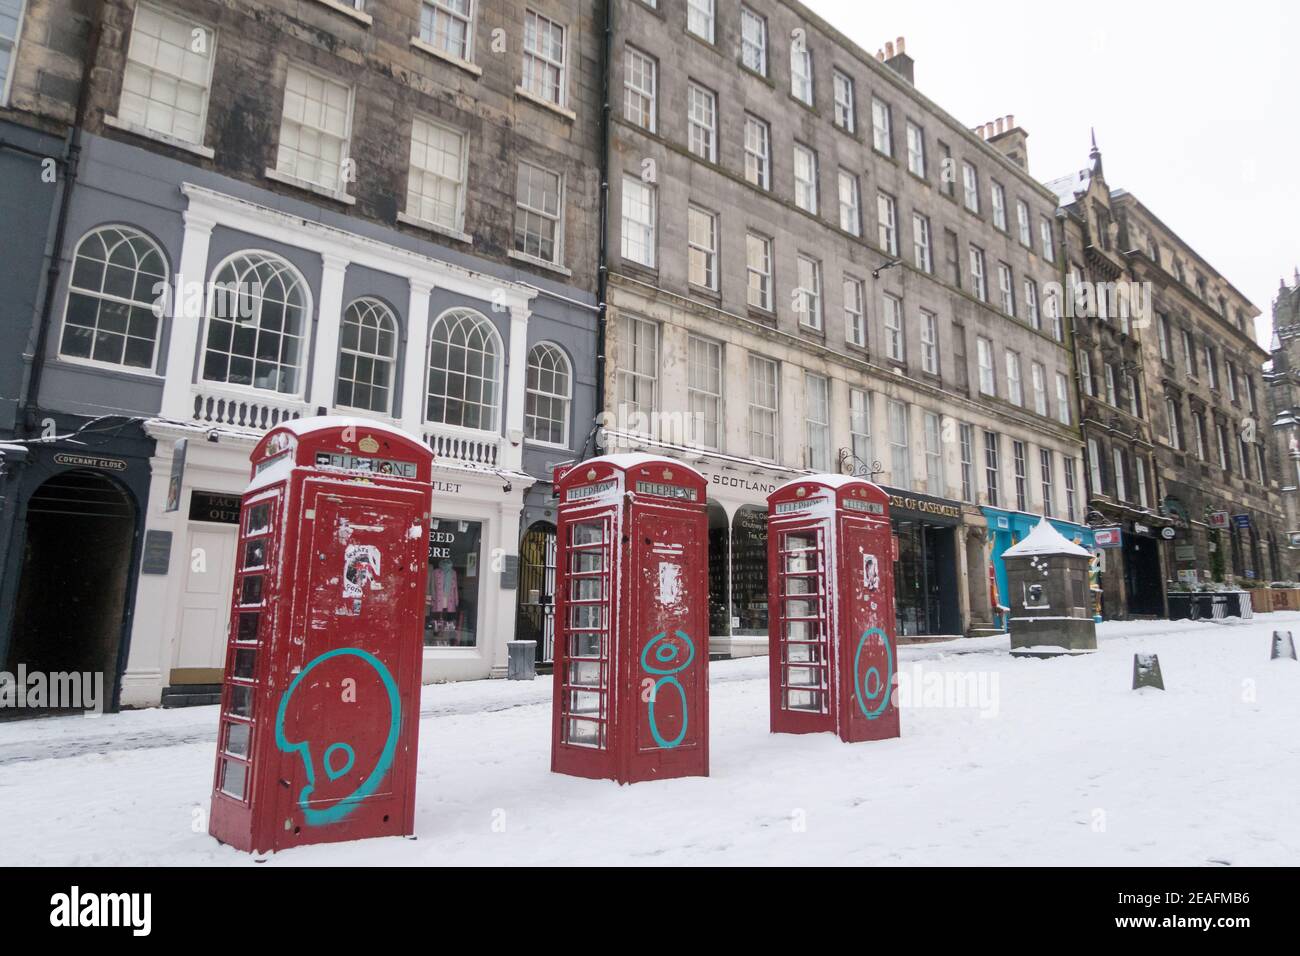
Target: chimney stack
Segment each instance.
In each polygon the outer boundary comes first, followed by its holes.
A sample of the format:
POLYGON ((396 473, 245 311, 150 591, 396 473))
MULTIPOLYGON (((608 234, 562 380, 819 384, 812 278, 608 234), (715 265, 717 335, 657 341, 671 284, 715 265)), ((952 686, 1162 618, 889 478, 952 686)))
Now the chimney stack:
POLYGON ((1016 124, 1014 114, 1009 114, 976 128, 976 133, 1023 169, 1028 169, 1027 156, 1027 132, 1016 124))
POLYGON ((886 64, 910 84, 914 86, 914 68, 915 62, 906 52, 905 38, 900 36, 894 41, 886 41, 883 53, 878 52, 877 58, 886 64))

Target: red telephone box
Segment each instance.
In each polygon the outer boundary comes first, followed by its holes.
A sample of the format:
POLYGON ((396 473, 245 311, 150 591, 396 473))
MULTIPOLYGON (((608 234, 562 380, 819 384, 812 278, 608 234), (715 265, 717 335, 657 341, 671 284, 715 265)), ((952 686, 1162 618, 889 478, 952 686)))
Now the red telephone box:
POLYGON ((552 771, 577 776, 614 779, 621 783, 708 774, 708 617, 706 483, 698 473, 679 462, 645 455, 615 455, 581 462, 558 476, 556 640, 555 644, 552 771))
POLYGON ((774 733, 836 732, 846 743, 899 737, 899 716, 893 697, 896 662, 893 550, 888 494, 869 481, 833 475, 800 478, 779 488, 770 496, 768 517, 771 729, 774 733))
POLYGON ((304 844, 412 834, 431 491, 430 450, 396 429, 363 420, 318 418, 288 422, 271 429, 252 451, 252 481, 243 495, 209 831, 216 839, 246 851, 267 852, 304 844))

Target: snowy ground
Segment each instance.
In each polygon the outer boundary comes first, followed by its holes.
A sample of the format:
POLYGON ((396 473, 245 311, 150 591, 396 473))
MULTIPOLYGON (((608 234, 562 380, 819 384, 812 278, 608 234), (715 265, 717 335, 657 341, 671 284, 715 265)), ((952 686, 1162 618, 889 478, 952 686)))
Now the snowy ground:
MULTIPOLYGON (((549 774, 550 679, 526 683, 482 682, 424 688, 415 840, 390 839, 296 849, 273 856, 263 865, 380 864, 766 864, 1295 865, 1300 863, 1300 664, 1269 661, 1270 632, 1278 627, 1300 633, 1300 615, 1286 612, 1237 623, 1163 622, 1101 625, 1101 653, 1082 659, 1012 660, 1003 637, 902 649, 899 669, 911 677, 954 674, 997 695, 959 709, 916 694, 902 708, 902 739, 846 746, 827 735, 791 738, 768 733, 767 659, 712 664, 712 777, 625 786, 549 774), (1134 652, 1158 652, 1168 691, 1130 691, 1134 652)), ((249 865, 251 857, 215 843, 194 820, 207 808, 217 716, 214 707, 0 724, 0 866, 35 864, 249 865)))

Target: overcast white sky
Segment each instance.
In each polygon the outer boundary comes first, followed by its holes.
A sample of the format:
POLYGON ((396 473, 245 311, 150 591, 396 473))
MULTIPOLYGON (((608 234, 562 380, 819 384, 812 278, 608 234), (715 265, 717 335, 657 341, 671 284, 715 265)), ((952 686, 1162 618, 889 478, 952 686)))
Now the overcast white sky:
POLYGON ((1043 182, 1087 166, 1090 128, 1095 126, 1110 187, 1128 189, 1262 310, 1258 333, 1267 348, 1273 301, 1281 278, 1300 264, 1300 4, 1292 0, 1247 0, 1210 4, 1197 0, 1097 0, 1073 4, 1024 0, 931 0, 882 4, 852 0, 803 0, 813 10, 872 53, 902 35, 915 62, 917 88, 969 127, 1012 113, 1029 134, 1030 172, 1043 182))

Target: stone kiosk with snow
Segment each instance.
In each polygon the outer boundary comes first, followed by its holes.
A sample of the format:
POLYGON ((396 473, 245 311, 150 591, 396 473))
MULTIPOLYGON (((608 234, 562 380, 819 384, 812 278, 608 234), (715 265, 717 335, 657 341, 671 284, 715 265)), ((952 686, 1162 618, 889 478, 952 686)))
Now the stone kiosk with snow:
POLYGON ((1089 579, 1090 552, 1065 538, 1044 518, 1024 540, 1004 552, 1011 612, 1010 631, 1012 655, 1042 657, 1089 653, 1097 650, 1096 629, 1091 610, 1089 579))
POLYGON ((704 477, 679 461, 642 454, 620 454, 578 462, 557 476, 557 584, 552 761, 553 772, 625 783, 708 774, 708 551, 704 477))

